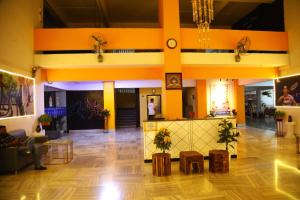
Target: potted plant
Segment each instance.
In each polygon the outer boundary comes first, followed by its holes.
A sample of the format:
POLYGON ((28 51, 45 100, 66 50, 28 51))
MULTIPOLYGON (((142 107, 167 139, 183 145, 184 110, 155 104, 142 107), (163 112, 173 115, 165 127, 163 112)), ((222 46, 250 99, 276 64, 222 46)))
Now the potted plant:
POLYGON ((161 128, 157 133, 155 136, 154 140, 154 144, 155 144, 157 149, 160 149, 164 154, 165 152, 165 151, 170 149, 172 142, 171 144, 170 132, 169 130, 165 128, 161 128))
POLYGON ((275 119, 278 121, 282 121, 285 115, 285 112, 283 111, 276 110, 274 114, 275 119))
POLYGON ((232 114, 233 116, 237 116, 237 112, 236 109, 232 109, 232 114))
POLYGON ((45 114, 43 114, 38 118, 39 124, 40 122, 43 127, 46 126, 50 126, 51 121, 52 123, 52 119, 49 115, 45 114))
POLYGON ((108 119, 110 115, 110 111, 107 109, 103 109, 101 112, 101 114, 104 118, 104 132, 108 132, 108 119))
POLYGON ((227 152, 229 148, 228 148, 229 146, 233 148, 234 150, 234 146, 230 143, 234 142, 238 142, 237 137, 239 137, 239 132, 237 132, 235 126, 234 128, 233 123, 225 119, 223 119, 219 125, 220 128, 218 132, 219 132, 219 141, 218 139, 217 143, 224 143, 226 148, 226 150, 227 152))
POLYGON ((168 153, 166 153, 166 150, 170 150, 170 148, 172 144, 169 130, 165 128, 161 128, 156 134, 154 139, 154 143, 156 146, 156 148, 161 150, 163 152, 161 153, 157 153, 152 155, 152 163, 153 175, 160 176, 167 176, 171 174, 171 155, 168 153))

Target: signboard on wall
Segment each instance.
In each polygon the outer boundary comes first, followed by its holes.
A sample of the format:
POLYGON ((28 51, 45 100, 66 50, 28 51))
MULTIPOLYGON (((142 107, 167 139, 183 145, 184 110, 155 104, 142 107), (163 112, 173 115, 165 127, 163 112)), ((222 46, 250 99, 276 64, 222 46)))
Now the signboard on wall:
POLYGON ((276 93, 275 98, 275 105, 278 106, 300 106, 300 75, 296 75, 296 76, 285 77, 275 80, 275 89, 276 93))
POLYGON ((26 116, 34 114, 34 104, 35 106, 34 97, 34 90, 35 80, 32 78, 5 71, 0 69, 0 119, 15 117, 19 117, 26 116))

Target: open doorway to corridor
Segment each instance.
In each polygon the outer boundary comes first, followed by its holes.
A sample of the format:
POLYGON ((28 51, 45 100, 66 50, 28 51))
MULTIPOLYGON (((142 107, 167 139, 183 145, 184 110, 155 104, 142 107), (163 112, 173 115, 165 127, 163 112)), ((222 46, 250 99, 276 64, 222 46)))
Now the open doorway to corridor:
POLYGON ((245 90, 245 99, 246 121, 246 125, 252 127, 271 130, 275 130, 275 125, 274 114, 276 109, 274 103, 274 87, 272 79, 271 81, 260 82, 258 83, 246 85, 245 90))

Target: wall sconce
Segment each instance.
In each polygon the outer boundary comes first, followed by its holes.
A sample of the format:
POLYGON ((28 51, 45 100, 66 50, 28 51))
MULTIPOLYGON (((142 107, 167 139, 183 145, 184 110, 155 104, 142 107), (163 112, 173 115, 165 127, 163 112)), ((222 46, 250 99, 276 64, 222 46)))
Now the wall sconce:
POLYGON ((32 76, 32 78, 35 78, 36 76, 36 72, 40 69, 42 68, 39 66, 33 66, 31 70, 32 76))

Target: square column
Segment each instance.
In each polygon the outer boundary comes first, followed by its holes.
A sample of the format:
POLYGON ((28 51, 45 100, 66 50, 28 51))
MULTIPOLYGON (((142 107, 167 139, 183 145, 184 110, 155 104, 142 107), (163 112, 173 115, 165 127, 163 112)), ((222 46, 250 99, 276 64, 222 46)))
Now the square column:
POLYGON ((196 83, 196 118, 204 118, 206 117, 208 113, 207 112, 207 95, 206 80, 197 80, 196 83))
POLYGON ((165 73, 181 73, 182 71, 181 62, 180 25, 179 4, 179 0, 159 0, 159 18, 160 24, 163 29, 164 56, 164 67, 162 80, 162 103, 163 115, 168 119, 182 119, 182 90, 166 90, 165 73), (171 47, 166 43, 171 39, 174 44, 175 41, 175 46, 171 47))
POLYGON ((110 110, 110 115, 108 119, 108 129, 110 130, 114 130, 115 128, 115 91, 114 82, 104 82, 103 85, 104 93, 103 91, 104 99, 104 108, 110 110))

